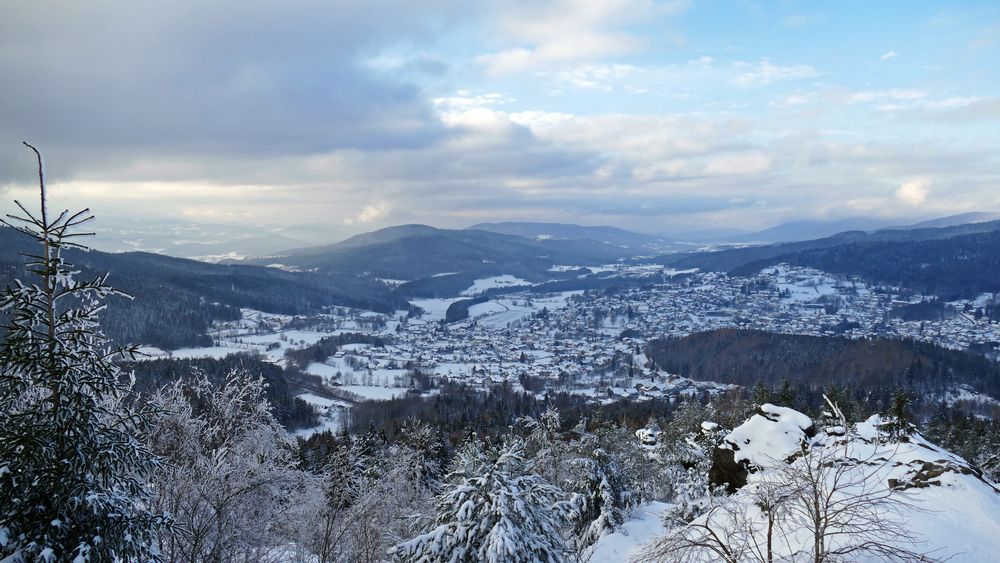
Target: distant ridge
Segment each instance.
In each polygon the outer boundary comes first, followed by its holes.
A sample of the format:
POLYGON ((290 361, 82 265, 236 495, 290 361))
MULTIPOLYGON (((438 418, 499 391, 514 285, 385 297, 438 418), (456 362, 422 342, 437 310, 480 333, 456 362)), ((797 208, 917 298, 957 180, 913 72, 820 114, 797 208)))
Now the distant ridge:
POLYGON ((905 226, 889 227, 881 230, 917 229, 928 228, 942 228, 968 224, 975 224, 993 221, 1000 220, 1000 212, 970 212, 966 213, 936 218, 905 226))
POLYGON ((336 244, 299 249, 251 262, 263 265, 277 263, 305 271, 343 274, 410 281, 446 273, 485 276, 509 274, 532 280, 550 279, 549 269, 557 265, 588 265, 603 264, 640 254, 633 250, 593 240, 575 240, 556 238, 533 238, 474 229, 452 230, 413 224, 390 227, 352 237, 336 244))
POLYGON ((686 249, 692 246, 676 242, 664 237, 639 233, 611 226, 585 226, 573 224, 541 222, 498 222, 494 223, 481 223, 468 227, 467 230, 479 230, 540 240, 591 240, 641 253, 656 253, 686 249))

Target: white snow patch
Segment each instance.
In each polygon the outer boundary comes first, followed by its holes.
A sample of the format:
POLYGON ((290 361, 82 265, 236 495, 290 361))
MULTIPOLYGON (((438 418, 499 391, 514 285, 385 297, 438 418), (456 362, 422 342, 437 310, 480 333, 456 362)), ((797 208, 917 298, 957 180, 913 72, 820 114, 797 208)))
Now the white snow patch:
POLYGON ((764 403, 760 408, 761 413, 755 414, 747 421, 735 429, 724 438, 722 446, 736 450, 734 458, 737 462, 745 460, 758 467, 772 467, 786 459, 792 454, 800 450, 802 444, 806 437, 804 430, 812 425, 812 420, 807 416, 795 410, 764 403))
POLYGON ((464 296, 472 296, 487 290, 492 289, 506 287, 531 285, 531 283, 520 278, 510 275, 502 275, 485 278, 476 279, 472 285, 460 294, 464 296))
POLYGON ((645 543, 654 537, 666 533, 662 520, 663 513, 672 505, 655 501, 640 505, 630 515, 629 519, 616 531, 601 538, 593 547, 590 563, 618 563, 633 560, 645 543))

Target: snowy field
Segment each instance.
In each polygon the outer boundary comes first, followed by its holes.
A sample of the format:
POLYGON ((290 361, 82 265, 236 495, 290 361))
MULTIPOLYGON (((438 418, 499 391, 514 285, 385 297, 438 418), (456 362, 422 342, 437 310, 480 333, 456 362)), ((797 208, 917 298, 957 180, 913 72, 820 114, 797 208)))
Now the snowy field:
POLYGON ((532 283, 511 275, 502 275, 475 280, 472 286, 461 292, 461 296, 472 296, 487 290, 501 288, 519 286, 528 286, 532 283))
POLYGON ((784 292, 787 290, 790 296, 782 300, 786 302, 811 302, 822 296, 837 295, 835 285, 839 282, 831 277, 822 274, 804 275, 797 273, 791 273, 786 265, 781 265, 767 268, 761 273, 771 273, 777 271, 777 285, 780 291, 784 292))
POLYGON ((309 438, 312 434, 328 431, 335 433, 342 429, 345 411, 350 408, 350 403, 325 398, 309 393, 305 393, 297 397, 313 406, 316 410, 319 416, 319 425, 311 428, 297 430, 295 434, 303 438, 309 438))
POLYGON ((347 391, 367 400, 388 400, 404 396, 407 392, 407 388, 389 387, 370 385, 342 385, 337 389, 347 391))
POLYGON ((430 298, 426 299, 415 299, 411 301, 412 304, 426 311, 423 316, 411 322, 436 322, 444 319, 448 308, 453 302, 460 300, 460 298, 430 298))
POLYGON ((213 347, 193 348, 187 348, 175 350, 169 356, 176 359, 211 358, 220 359, 233 354, 244 353, 253 350, 249 347, 227 346, 217 346, 213 347))

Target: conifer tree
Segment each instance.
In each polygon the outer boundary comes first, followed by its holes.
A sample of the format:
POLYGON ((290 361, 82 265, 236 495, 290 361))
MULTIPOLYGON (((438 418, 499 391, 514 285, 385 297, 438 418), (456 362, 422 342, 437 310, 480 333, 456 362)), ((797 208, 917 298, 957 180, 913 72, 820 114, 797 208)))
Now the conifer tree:
POLYGON ((527 473, 523 442, 517 438, 497 448, 484 449, 474 437, 457 456, 443 493, 437 499, 437 526, 429 532, 395 546, 389 552, 396 560, 417 563, 482 561, 494 563, 505 562, 558 562, 566 559, 567 549, 559 531, 569 507, 559 501, 562 492, 537 475, 527 473))
POLYGON ((79 227, 93 218, 87 210, 50 216, 47 208, 42 158, 37 149, 25 143, 37 155, 41 205, 36 215, 18 201, 21 215, 9 215, 0 222, 38 241, 40 253, 28 256, 28 271, 38 279, 35 283, 18 282, 4 291, 0 307, 8 319, 0 355, 0 559, 7 561, 101 561, 155 559, 155 536, 163 520, 148 509, 149 490, 146 479, 155 459, 138 438, 152 414, 150 410, 128 406, 130 385, 113 361, 116 357, 134 355, 135 348, 112 349, 98 327, 98 316, 108 295, 119 293, 107 284, 107 275, 81 281, 62 255, 64 248, 86 248, 75 242, 79 227))

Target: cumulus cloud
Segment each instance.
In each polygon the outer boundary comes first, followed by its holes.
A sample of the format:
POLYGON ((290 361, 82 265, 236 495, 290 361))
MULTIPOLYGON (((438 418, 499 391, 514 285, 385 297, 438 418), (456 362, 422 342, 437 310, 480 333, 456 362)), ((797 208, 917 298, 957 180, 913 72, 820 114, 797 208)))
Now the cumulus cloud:
POLYGON ((911 205, 921 205, 927 200, 932 183, 930 179, 924 178, 915 178, 907 181, 900 185, 895 194, 896 198, 905 203, 911 205))
POLYGON ((891 50, 886 52, 879 57, 880 60, 884 61, 889 60, 898 56, 897 52, 893 50, 891 50))

